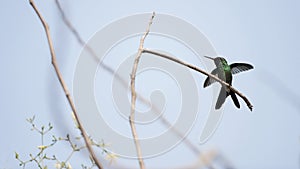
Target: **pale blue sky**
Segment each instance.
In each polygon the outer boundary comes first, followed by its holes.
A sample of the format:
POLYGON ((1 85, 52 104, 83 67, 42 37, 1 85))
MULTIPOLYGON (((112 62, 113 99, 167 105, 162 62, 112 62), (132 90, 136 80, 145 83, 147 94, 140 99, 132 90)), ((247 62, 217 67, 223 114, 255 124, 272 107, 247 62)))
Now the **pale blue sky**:
MULTIPOLYGON (((207 143, 202 145, 197 145, 201 151, 215 148, 221 151, 235 167, 245 169, 282 168, 295 169, 300 167, 300 92, 297 87, 300 82, 298 78, 300 61, 299 56, 300 32, 300 1, 296 0, 278 1, 267 0, 241 1, 194 1, 176 2, 168 0, 158 2, 150 1, 87 1, 74 2, 67 0, 61 3, 70 19, 84 39, 88 40, 94 33, 113 21, 123 17, 138 13, 153 12, 169 14, 183 19, 192 24, 205 34, 215 47, 218 53, 226 57, 229 63, 241 61, 253 64, 255 69, 249 72, 237 75, 234 80, 233 85, 247 95, 254 105, 254 110, 251 114, 240 98, 242 108, 238 111, 230 101, 225 103, 226 108, 220 125, 215 133, 207 143)), ((36 152, 36 146, 40 144, 37 134, 30 131, 30 127, 24 119, 36 115, 38 125, 53 122, 56 135, 63 136, 67 133, 75 133, 71 121, 70 110, 61 88, 54 74, 45 35, 40 22, 31 8, 28 1, 11 1, 2 2, 0 13, 2 24, 0 30, 1 34, 0 49, 0 73, 2 78, 0 88, 0 111, 2 115, 0 130, 1 135, 0 150, 0 168, 18 168, 18 163, 14 158, 15 150, 24 155, 36 152)), ((67 28, 63 23, 53 0, 35 2, 50 25, 52 36, 60 67, 67 84, 71 89, 74 70, 81 48, 67 28)), ((196 157, 189 158, 189 151, 180 146, 169 154, 159 159, 146 160, 146 164, 159 163, 165 166, 178 162, 181 156, 185 156, 183 161, 190 162, 196 157)), ((191 133, 190 140, 198 139, 197 135, 203 124, 199 121, 191 133)), ((200 76, 198 80, 201 89, 204 80, 204 76, 200 76)), ((62 144, 62 151, 55 152, 58 154, 67 152, 62 144)), ((205 95, 208 90, 201 90, 201 94, 205 95)), ((136 162, 131 161, 131 165, 137 166, 136 162)), ((79 165, 74 159, 74 166, 79 165)), ((198 117, 205 118, 205 114, 198 117)), ((127 163, 124 159, 119 161, 127 163)))

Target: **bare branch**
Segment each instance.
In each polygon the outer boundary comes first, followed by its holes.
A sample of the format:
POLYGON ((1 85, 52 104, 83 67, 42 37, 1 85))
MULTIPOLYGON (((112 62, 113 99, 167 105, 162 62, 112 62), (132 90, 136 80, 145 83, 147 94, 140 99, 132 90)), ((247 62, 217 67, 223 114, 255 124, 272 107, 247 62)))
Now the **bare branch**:
POLYGON ((131 112, 129 118, 129 122, 131 127, 132 133, 134 140, 136 148, 138 158, 140 167, 140 169, 144 169, 145 168, 142 156, 142 154, 135 126, 134 122, 135 116, 136 97, 135 85, 135 81, 136 73, 139 61, 140 58, 143 52, 143 47, 144 41, 147 36, 149 33, 152 22, 155 15, 154 11, 149 22, 149 24, 144 35, 141 37, 140 42, 140 43, 137 55, 134 61, 134 63, 131 75, 131 112))
POLYGON ((73 112, 79 128, 84 139, 84 140, 89 152, 95 163, 99 169, 103 169, 102 165, 98 160, 92 148, 90 140, 81 123, 78 117, 78 116, 74 103, 66 85, 63 78, 58 66, 56 59, 56 57, 52 41, 50 34, 50 31, 48 25, 40 13, 35 4, 33 0, 29 0, 30 4, 36 13, 40 20, 43 25, 47 38, 50 52, 51 56, 52 64, 55 70, 56 76, 57 76, 62 88, 63 88, 65 94, 71 108, 73 112))
POLYGON ((216 76, 209 73, 195 66, 172 57, 168 55, 164 54, 154 51, 148 49, 144 49, 143 48, 142 53, 149 53, 172 61, 187 67, 201 73, 210 77, 214 79, 227 87, 242 98, 245 102, 250 110, 251 112, 253 107, 249 100, 248 100, 246 96, 245 96, 240 92, 227 83, 223 81, 216 76))

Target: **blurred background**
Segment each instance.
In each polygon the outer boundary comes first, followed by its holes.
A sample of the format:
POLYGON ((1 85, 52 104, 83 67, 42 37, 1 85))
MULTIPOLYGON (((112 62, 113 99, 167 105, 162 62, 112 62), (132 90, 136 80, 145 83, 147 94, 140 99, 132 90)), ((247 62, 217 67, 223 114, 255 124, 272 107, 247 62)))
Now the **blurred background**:
MULTIPOLYGON (((295 169, 300 167, 300 91, 297 87, 300 82, 298 78, 300 61, 299 56, 300 32, 300 0, 274 1, 269 0, 261 1, 196 1, 176 2, 168 0, 159 2, 147 1, 81 1, 75 2, 67 0, 60 2, 67 17, 79 33, 85 42, 96 32, 113 21, 133 14, 149 12, 163 13, 178 17, 192 24, 205 34, 214 46, 219 54, 224 55, 229 63, 238 62, 246 62, 254 65, 254 70, 234 76, 233 85, 248 97, 254 106, 254 112, 250 112, 240 98, 241 110, 236 109, 230 100, 225 103, 224 115, 214 135, 204 144, 199 144, 197 140, 207 114, 201 112, 193 129, 188 137, 202 154, 208 154, 212 157, 215 168, 230 168, 248 169, 279 168, 295 169)), ((36 132, 32 132, 26 119, 35 115, 37 126, 46 125, 50 122, 55 127, 52 134, 62 137, 69 133, 74 136, 79 135, 72 120, 71 111, 53 69, 45 34, 41 24, 28 1, 12 1, 2 2, 0 13, 2 24, 0 28, 1 35, 0 48, 0 73, 1 79, 0 92, 1 132, 0 150, 0 168, 17 168, 20 164, 15 158, 14 152, 18 152, 22 159, 28 159, 28 154, 38 152, 37 146, 41 144, 40 137, 36 132)), ((82 47, 64 22, 54 0, 36 1, 36 5, 49 24, 58 62, 67 85, 71 92, 75 67, 82 47)), ((163 155, 144 161, 148 167, 164 168, 172 168, 192 165, 199 158, 192 153, 184 145, 180 144, 169 152, 163 155)), ((200 75, 199 82, 199 94, 201 106, 208 110, 211 103, 205 102, 209 89, 201 89, 205 77, 200 75)), ((63 159, 69 154, 70 148, 66 142, 56 146, 49 154, 54 154, 63 159)), ((85 151, 71 158, 72 168, 79 168, 80 164, 88 162, 85 151)), ((138 168, 137 161, 119 158, 115 160, 116 165, 133 167, 138 168)), ((138 41, 130 47, 137 49, 138 41)), ((47 139, 51 141, 51 135, 47 139)))

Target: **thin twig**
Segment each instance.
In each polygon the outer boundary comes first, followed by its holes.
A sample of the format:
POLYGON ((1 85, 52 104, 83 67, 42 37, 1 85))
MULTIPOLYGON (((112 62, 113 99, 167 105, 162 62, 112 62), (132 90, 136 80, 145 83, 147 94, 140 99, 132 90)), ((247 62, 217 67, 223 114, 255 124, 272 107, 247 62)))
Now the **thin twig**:
POLYGON ((48 25, 40 13, 35 4, 33 0, 29 0, 30 4, 38 16, 40 20, 43 25, 47 38, 50 51, 51 55, 52 64, 55 70, 56 76, 57 76, 62 88, 63 88, 65 94, 71 108, 73 112, 79 128, 84 139, 84 140, 89 152, 95 163, 99 169, 103 169, 102 165, 96 157, 95 153, 94 152, 90 143, 90 140, 82 125, 80 121, 73 101, 66 85, 63 78, 58 66, 54 49, 48 25))
POLYGON ((152 50, 147 49, 143 49, 142 52, 143 53, 148 53, 164 58, 180 64, 194 70, 210 77, 214 79, 227 87, 232 91, 241 97, 245 102, 250 110, 251 112, 253 107, 249 100, 248 100, 246 96, 245 96, 240 92, 227 83, 223 81, 216 76, 209 73, 195 66, 188 63, 184 62, 180 60, 165 54, 160 53, 152 50))
POLYGON ((131 75, 131 112, 129 117, 129 121, 131 128, 132 133, 134 140, 134 141, 136 148, 138 158, 140 167, 140 169, 144 169, 145 168, 141 150, 134 122, 135 116, 136 97, 135 84, 135 80, 138 64, 143 51, 143 47, 144 41, 147 36, 149 33, 152 22, 155 15, 154 11, 151 17, 147 28, 145 33, 142 37, 141 36, 140 43, 137 55, 134 61, 134 63, 131 75))

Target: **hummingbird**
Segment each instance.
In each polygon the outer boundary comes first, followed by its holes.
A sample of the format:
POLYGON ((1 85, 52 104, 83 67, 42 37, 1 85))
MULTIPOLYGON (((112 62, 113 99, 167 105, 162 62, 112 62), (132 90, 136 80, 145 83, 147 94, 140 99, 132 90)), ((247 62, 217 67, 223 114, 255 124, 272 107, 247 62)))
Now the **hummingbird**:
MULTIPOLYGON (((255 68, 251 65, 246 63, 234 63, 229 65, 226 60, 222 57, 218 57, 214 58, 207 56, 203 56, 214 61, 216 68, 212 70, 211 74, 215 75, 222 80, 230 85, 232 85, 232 75, 235 74, 255 68)), ((238 100, 236 94, 227 87, 223 85, 222 85, 217 101, 215 107, 216 110, 220 108, 223 104, 228 96, 230 95, 234 103, 237 108, 241 108, 238 100)), ((212 78, 208 77, 205 80, 203 87, 205 88, 215 82, 217 81, 212 78)))

